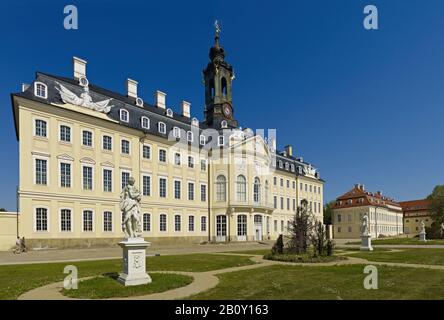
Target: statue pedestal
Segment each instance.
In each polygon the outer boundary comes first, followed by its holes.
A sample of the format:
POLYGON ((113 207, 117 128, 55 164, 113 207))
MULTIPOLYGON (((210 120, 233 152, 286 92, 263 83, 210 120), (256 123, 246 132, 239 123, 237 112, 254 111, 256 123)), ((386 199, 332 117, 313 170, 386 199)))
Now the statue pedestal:
POLYGON ((425 242, 427 241, 426 237, 426 233, 427 232, 423 231, 419 233, 419 241, 425 242))
POLYGON ((373 251, 373 249, 371 243, 371 235, 369 234, 364 234, 366 235, 361 235, 361 245, 360 250, 365 251, 373 251))
POLYGON ((123 250, 123 272, 119 276, 118 281, 126 286, 138 285, 150 283, 152 281, 150 277, 146 272, 146 248, 151 244, 147 242, 142 238, 130 238, 120 242, 119 245, 123 250))

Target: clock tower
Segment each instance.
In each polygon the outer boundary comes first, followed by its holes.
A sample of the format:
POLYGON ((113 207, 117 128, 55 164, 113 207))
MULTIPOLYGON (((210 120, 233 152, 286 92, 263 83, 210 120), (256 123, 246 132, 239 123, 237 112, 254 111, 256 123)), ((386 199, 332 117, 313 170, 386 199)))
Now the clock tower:
POLYGON ((215 43, 213 47, 211 47, 209 54, 210 61, 203 72, 205 88, 205 120, 208 125, 216 129, 220 129, 221 127, 222 121, 226 121, 227 127, 232 128, 238 127, 238 124, 233 115, 234 111, 232 103, 232 81, 234 77, 233 67, 225 61, 225 50, 219 43, 220 28, 216 20, 215 25, 216 30, 215 39, 215 43))

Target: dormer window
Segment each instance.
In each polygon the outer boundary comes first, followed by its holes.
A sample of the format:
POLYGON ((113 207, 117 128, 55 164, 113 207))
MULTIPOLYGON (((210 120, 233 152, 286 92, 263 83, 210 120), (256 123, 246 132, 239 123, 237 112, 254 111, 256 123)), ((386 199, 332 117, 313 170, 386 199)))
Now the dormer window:
POLYGON ((141 120, 141 124, 142 128, 147 129, 149 129, 150 125, 150 121, 149 118, 145 117, 142 117, 141 120))
POLYGON ((206 137, 204 135, 200 135, 199 139, 200 143, 200 145, 205 145, 206 143, 206 137))
POLYGON ((176 127, 174 127, 173 130, 173 137, 179 139, 180 137, 180 128, 176 127))
POLYGON ((125 109, 121 109, 120 112, 120 120, 123 122, 127 122, 128 124, 129 120, 129 112, 126 110, 125 109))
POLYGON ((138 97, 135 102, 137 106, 142 107, 143 107, 144 102, 143 101, 140 97, 138 97))
POLYGON ((295 168, 294 164, 291 164, 290 167, 291 172, 295 172, 295 168))
POLYGON ((189 131, 187 133, 187 141, 189 142, 193 142, 193 132, 189 131))
POLYGON ((35 96, 42 98, 47 99, 47 87, 44 83, 40 82, 35 82, 34 87, 34 92, 35 96))
POLYGON ((218 146, 224 146, 225 142, 224 136, 219 136, 218 139, 218 146))
POLYGON ((197 118, 192 118, 191 124, 194 126, 199 126, 199 122, 197 118))
POLYGON ((168 108, 166 111, 166 115, 169 117, 173 117, 173 113, 172 109, 168 108))
POLYGON ((280 159, 278 162, 279 168, 283 169, 281 168, 283 168, 283 163, 280 159))
POLYGON ((287 161, 285 164, 285 170, 289 170, 289 164, 287 161))
POLYGON ((225 120, 221 121, 221 128, 227 128, 227 122, 228 121, 225 120))
POLYGON ((166 124, 162 122, 159 122, 158 125, 158 132, 162 134, 166 134, 166 124))

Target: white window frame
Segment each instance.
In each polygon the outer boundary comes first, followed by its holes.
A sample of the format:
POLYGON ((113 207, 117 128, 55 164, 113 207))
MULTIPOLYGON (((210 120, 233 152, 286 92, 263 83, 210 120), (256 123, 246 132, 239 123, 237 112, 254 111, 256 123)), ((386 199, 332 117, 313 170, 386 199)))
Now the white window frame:
POLYGON ((48 86, 42 82, 38 81, 37 81, 35 82, 34 83, 34 95, 37 97, 44 98, 42 99, 47 99, 48 95, 48 86), (37 94, 37 89, 38 85, 40 85, 44 87, 44 96, 37 94))
POLYGON ((141 182, 141 193, 143 197, 148 197, 152 196, 153 191, 152 186, 152 175, 150 173, 146 173, 142 172, 140 180, 141 182), (149 195, 144 195, 143 189, 144 187, 144 177, 149 177, 149 195))
POLYGON ((49 186, 50 182, 50 169, 49 171, 50 165, 50 157, 49 155, 45 156, 41 155, 33 155, 33 179, 34 185, 41 186, 49 186), (36 173, 36 160, 46 160, 46 184, 37 184, 36 173))
POLYGON ((164 233, 164 232, 168 232, 168 217, 167 213, 163 212, 162 211, 159 215, 159 232, 164 233), (165 230, 161 230, 161 216, 164 215, 165 217, 165 230))
POLYGON ((187 182, 187 200, 190 201, 195 201, 196 199, 196 185, 195 181, 189 180, 187 182), (190 184, 194 185, 193 186, 192 190, 192 194, 193 198, 191 200, 190 197, 190 184))
POLYGON ((108 166, 103 166, 102 169, 102 188, 103 192, 107 193, 111 193, 115 190, 114 181, 114 169, 112 167, 108 166), (111 191, 105 191, 104 184, 105 186, 104 179, 105 178, 104 171, 106 170, 112 171, 111 172, 111 191))
POLYGON ((48 119, 46 119, 39 117, 34 117, 33 120, 33 136, 42 139, 49 139, 49 130, 48 119), (46 126, 46 136, 37 135, 36 132, 36 123, 37 121, 41 121, 45 122, 46 126))
POLYGON ((94 148, 94 131, 91 129, 81 129, 80 135, 81 141, 81 146, 85 148, 94 148), (84 143, 83 136, 83 132, 85 131, 90 132, 91 134, 91 146, 85 145, 84 143))
POLYGON ((175 126, 174 128, 173 126, 173 137, 179 139, 180 139, 181 133, 181 131, 179 127, 175 126))
POLYGON ((194 169, 195 167, 195 157, 191 155, 188 155, 187 160, 187 167, 190 169, 194 169), (190 159, 192 159, 191 164, 192 162, 192 166, 190 166, 190 159))
POLYGON ((165 176, 159 176, 158 179, 158 190, 157 190, 159 198, 166 198, 164 199, 168 198, 168 178, 165 176), (165 197, 161 197, 160 186, 160 181, 161 179, 165 179, 165 197))
POLYGON ((192 214, 190 215, 188 215, 188 220, 187 218, 188 225, 187 223, 188 227, 188 232, 195 232, 196 230, 196 216, 192 214), (193 227, 191 231, 190 227, 190 219, 191 217, 193 222, 192 225, 193 227))
POLYGON ((194 140, 194 135, 192 131, 187 131, 187 141, 189 142, 193 142, 194 140))
POLYGON ((141 119, 141 127, 145 129, 149 129, 150 127, 150 119, 148 117, 144 116, 142 116, 141 119), (147 121, 147 125, 145 127, 144 123, 144 119, 145 120, 147 121))
POLYGON ((103 134, 102 137, 102 150, 110 152, 114 151, 113 150, 113 140, 114 140, 112 135, 108 134, 103 134), (104 140, 106 136, 107 137, 111 138, 111 149, 107 149, 103 146, 105 146, 104 140))
POLYGON ((95 175, 94 177, 95 171, 95 167, 93 164, 89 163, 82 163, 81 166, 81 189, 85 191, 94 191, 95 175), (84 186, 84 167, 88 167, 92 168, 92 182, 91 189, 85 189, 84 186))
POLYGON ((124 156, 130 156, 131 154, 131 143, 130 139, 125 138, 121 138, 120 141, 120 154, 124 156), (123 153, 122 151, 123 145, 123 141, 127 141, 128 143, 128 153, 123 153))
POLYGON ((71 125, 65 123, 61 123, 59 124, 58 141, 65 144, 72 144, 73 134, 73 130, 71 125), (61 138, 62 126, 69 128, 70 132, 70 140, 68 141, 62 140, 61 138))
POLYGON ((150 212, 146 212, 142 213, 142 232, 152 232, 152 213, 150 212), (144 217, 145 215, 149 215, 149 230, 144 230, 144 217))
POLYGON ((82 232, 91 233, 95 232, 95 214, 93 209, 89 208, 83 208, 81 211, 81 215, 82 217, 81 222, 82 220, 81 228, 82 232), (92 230, 84 230, 84 211, 91 211, 92 213, 92 230))
POLYGON ((200 135, 199 137, 200 145, 204 146, 206 143, 206 137, 204 135, 200 135))
POLYGON ((158 132, 162 134, 166 134, 166 124, 163 122, 158 122, 158 132), (162 128, 164 129, 161 129, 162 128))
POLYGON ((58 217, 59 223, 59 232, 62 233, 66 233, 73 232, 74 227, 73 218, 73 209, 68 207, 62 207, 60 208, 59 209, 59 213, 58 217), (62 220, 61 216, 62 210, 70 210, 70 222, 71 230, 62 230, 62 220))
MULTIPOLYGON (((182 214, 178 213, 174 213, 174 227, 173 231, 176 233, 182 232, 182 227, 183 225, 182 220, 183 220, 182 218, 182 214), (176 230, 176 216, 178 216, 180 218, 180 222, 179 226, 180 226, 179 230, 176 230)), ((159 219, 159 225, 160 223, 160 217, 159 219)), ((160 225, 159 228, 160 230, 160 225)))
POLYGON ((120 109, 119 112, 119 117, 120 121, 127 123, 129 123, 129 114, 128 110, 124 109, 120 109), (123 116, 125 113, 126 115, 126 121, 123 116))
POLYGON ((140 155, 142 160, 149 161, 151 161, 152 157, 152 152, 153 148, 152 148, 151 144, 143 144, 141 150, 141 155, 140 155), (149 158, 146 158, 142 155, 144 155, 143 152, 144 147, 148 147, 150 150, 150 154, 149 158))
POLYGON ((167 161, 168 153, 166 149, 162 148, 158 148, 158 162, 161 163, 166 163, 167 161), (164 161, 161 161, 160 158, 161 151, 164 151, 165 153, 165 157, 164 161))
POLYGON ((225 137, 223 135, 219 135, 221 136, 218 136, 217 144, 220 148, 220 146, 224 146, 225 144, 225 137))
POLYGON ((208 200, 208 187, 206 183, 200 183, 200 202, 207 202, 208 200), (205 186, 205 200, 202 200, 202 186, 205 186))
POLYGON ((34 206, 33 211, 33 231, 37 233, 49 233, 50 231, 50 211, 49 207, 42 205, 37 205, 39 206, 34 206), (47 229, 45 230, 37 230, 37 222, 36 220, 37 214, 36 210, 40 208, 45 209, 46 209, 47 217, 47 229))
MULTIPOLYGON (((180 179, 173 179, 173 196, 174 200, 181 200, 182 198, 182 180, 180 179), (179 198, 176 198, 176 182, 179 182, 180 183, 180 187, 179 198)), ((160 192, 160 189, 159 190, 160 192)))
POLYGON ((174 114, 172 109, 170 108, 169 107, 166 111, 166 115, 169 117, 173 117, 173 113, 174 114))
MULTIPOLYGON (((102 213, 102 232, 107 233, 113 233, 114 231, 114 224, 115 226, 114 219, 114 212, 111 210, 103 210, 102 213), (110 212, 111 214, 111 230, 105 230, 105 212, 110 212)), ((82 212, 82 217, 83 215, 83 210, 82 212)), ((83 228, 83 225, 82 226, 83 228)))
POLYGON ((122 185, 122 181, 123 173, 128 173, 129 175, 128 179, 129 177, 130 179, 132 171, 127 169, 121 169, 120 172, 119 180, 119 184, 120 190, 123 190, 122 185))
POLYGON ((73 161, 71 160, 63 159, 59 159, 58 164, 58 186, 61 188, 68 189, 73 188, 73 161), (62 164, 69 164, 70 166, 70 176, 69 187, 63 186, 61 184, 61 174, 62 176, 61 170, 62 164))

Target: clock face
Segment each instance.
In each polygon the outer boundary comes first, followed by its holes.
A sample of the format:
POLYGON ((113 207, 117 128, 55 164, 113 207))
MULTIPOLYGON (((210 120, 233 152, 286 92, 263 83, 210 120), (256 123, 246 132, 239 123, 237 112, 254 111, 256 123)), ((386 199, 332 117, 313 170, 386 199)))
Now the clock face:
POLYGON ((222 108, 223 113, 226 118, 231 118, 232 114, 232 110, 230 105, 227 103, 226 102, 223 106, 223 110, 222 108))

